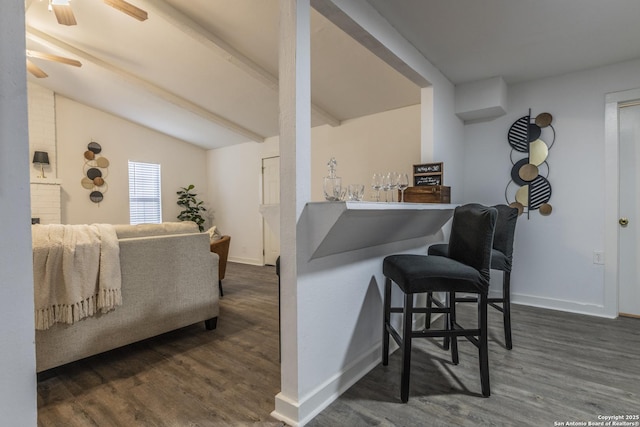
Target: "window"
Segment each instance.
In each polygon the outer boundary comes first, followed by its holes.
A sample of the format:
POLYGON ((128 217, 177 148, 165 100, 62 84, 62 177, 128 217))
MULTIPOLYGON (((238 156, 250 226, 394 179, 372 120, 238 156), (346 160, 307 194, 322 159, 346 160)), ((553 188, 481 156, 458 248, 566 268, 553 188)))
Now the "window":
POLYGON ((161 202, 161 184, 160 165, 156 164, 128 161, 129 179, 130 225, 145 223, 162 223, 161 202))

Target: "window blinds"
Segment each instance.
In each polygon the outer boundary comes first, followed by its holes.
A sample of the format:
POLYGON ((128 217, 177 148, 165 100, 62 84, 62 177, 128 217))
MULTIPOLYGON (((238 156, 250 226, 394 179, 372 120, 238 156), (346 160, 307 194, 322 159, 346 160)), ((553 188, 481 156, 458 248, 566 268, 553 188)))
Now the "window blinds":
POLYGON ((147 163, 128 161, 129 181, 130 225, 145 223, 162 223, 161 200, 161 177, 159 164, 147 163))

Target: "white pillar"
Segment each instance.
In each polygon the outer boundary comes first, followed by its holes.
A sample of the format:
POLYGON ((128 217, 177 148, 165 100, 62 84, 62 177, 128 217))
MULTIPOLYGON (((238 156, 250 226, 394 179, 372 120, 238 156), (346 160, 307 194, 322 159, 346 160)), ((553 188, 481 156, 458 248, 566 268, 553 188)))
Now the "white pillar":
POLYGON ((0 409, 0 416, 4 426, 35 426, 37 422, 36 383, 35 364, 32 259, 30 222, 29 149, 28 136, 24 4, 23 0, 3 1, 0 22, 2 34, 0 38, 0 243, 0 326, 0 409))
POLYGON ((280 265, 282 330, 281 391, 276 397, 275 408, 273 416, 292 425, 297 425, 300 419, 299 406, 300 399, 299 386, 300 373, 298 360, 299 352, 298 327, 299 321, 297 283, 297 239, 296 226, 305 205, 310 199, 311 104, 310 93, 310 0, 280 0, 280 49, 279 53, 280 139, 280 217, 281 261, 280 265))

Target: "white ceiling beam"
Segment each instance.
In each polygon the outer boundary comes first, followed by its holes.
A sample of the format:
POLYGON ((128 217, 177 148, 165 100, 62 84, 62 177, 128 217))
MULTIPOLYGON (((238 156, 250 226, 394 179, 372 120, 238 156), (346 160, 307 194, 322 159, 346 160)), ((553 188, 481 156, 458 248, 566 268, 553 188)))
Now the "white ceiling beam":
POLYGON ((121 77, 130 83, 143 88, 152 94, 164 100, 247 138, 252 141, 259 142, 264 142, 265 136, 256 133, 236 123, 197 105, 186 99, 131 73, 62 41, 44 33, 32 27, 27 26, 26 31, 27 38, 51 47, 61 49, 114 73, 121 77))
MULTIPOLYGON (((240 52, 228 43, 194 21, 186 15, 163 0, 157 0, 151 1, 139 0, 138 3, 143 5, 150 14, 158 16, 195 40, 206 46, 218 55, 274 91, 279 92, 279 79, 248 57, 240 52)), ((331 126, 339 126, 341 121, 329 112, 311 102, 312 113, 331 126)))
POLYGON ((415 84, 421 88, 429 87, 432 84, 390 49, 377 39, 358 23, 354 20, 331 0, 311 0, 311 6, 319 13, 324 16, 331 22, 379 58, 415 84))

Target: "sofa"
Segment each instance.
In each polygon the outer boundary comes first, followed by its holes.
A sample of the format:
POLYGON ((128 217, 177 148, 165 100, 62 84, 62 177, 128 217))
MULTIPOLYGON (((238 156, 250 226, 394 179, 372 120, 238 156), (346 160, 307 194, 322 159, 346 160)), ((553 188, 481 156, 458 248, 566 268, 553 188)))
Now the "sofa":
POLYGON ((218 271, 218 255, 210 251, 208 233, 200 233, 196 224, 191 222, 177 222, 160 224, 114 225, 119 247, 122 305, 107 313, 98 313, 72 324, 56 323, 46 330, 36 330, 36 371, 40 372, 202 321, 208 330, 215 329, 219 312, 218 271))

